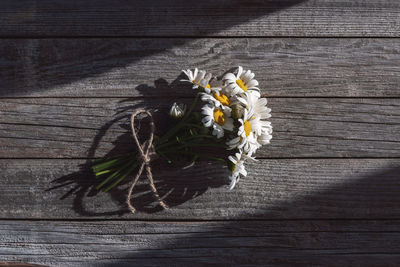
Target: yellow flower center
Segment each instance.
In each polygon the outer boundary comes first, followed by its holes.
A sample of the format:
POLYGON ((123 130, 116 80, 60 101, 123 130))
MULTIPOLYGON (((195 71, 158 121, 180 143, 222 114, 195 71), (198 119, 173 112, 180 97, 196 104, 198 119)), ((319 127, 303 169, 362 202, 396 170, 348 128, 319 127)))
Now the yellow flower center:
MULTIPOLYGON (((201 86, 200 83, 201 82, 195 82, 197 81, 193 80, 192 81, 193 84, 197 84, 197 85, 201 86)), ((211 88, 210 84, 207 84, 205 88, 209 88, 210 89, 211 88)))
POLYGON ((222 126, 225 124, 225 116, 221 109, 215 109, 213 113, 213 116, 216 123, 222 126))
POLYGON ((236 168, 236 164, 233 164, 231 169, 232 173, 234 172, 236 168))
POLYGON ((250 134, 251 132, 251 124, 250 122, 246 120, 245 122, 244 120, 244 130, 247 138, 250 134))
POLYGON ((215 99, 216 99, 222 104, 226 106, 229 106, 230 105, 230 101, 228 97, 225 95, 221 93, 218 96, 217 93, 214 93, 213 95, 215 99))
POLYGON ((249 89, 245 86, 245 85, 243 81, 241 79, 237 79, 236 82, 239 87, 245 92, 249 89))

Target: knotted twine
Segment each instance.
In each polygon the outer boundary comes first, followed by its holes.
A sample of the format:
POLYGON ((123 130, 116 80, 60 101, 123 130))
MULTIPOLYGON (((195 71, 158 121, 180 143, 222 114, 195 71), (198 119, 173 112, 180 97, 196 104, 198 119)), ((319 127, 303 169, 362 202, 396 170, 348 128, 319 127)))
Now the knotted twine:
POLYGON ((146 110, 140 109, 134 112, 131 116, 130 120, 133 139, 134 139, 138 149, 138 159, 140 163, 141 161, 140 167, 129 189, 129 190, 126 202, 131 212, 135 213, 136 209, 131 203, 132 192, 134 188, 145 167, 147 177, 152 191, 159 203, 164 209, 168 209, 168 207, 160 197, 155 186, 150 165, 151 161, 151 156, 157 154, 154 152, 154 148, 152 144, 154 135, 155 127, 153 118, 150 112, 146 110), (146 113, 150 120, 150 135, 148 140, 147 140, 141 145, 138 139, 137 133, 134 127, 135 121, 135 117, 141 113, 146 113))

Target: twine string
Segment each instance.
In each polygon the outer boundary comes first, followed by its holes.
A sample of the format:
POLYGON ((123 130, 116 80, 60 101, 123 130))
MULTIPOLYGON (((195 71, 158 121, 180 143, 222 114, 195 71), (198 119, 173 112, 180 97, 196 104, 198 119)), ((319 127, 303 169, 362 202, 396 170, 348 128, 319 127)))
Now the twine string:
POLYGON ((143 109, 139 109, 134 112, 131 116, 130 120, 133 139, 134 139, 138 149, 138 159, 140 163, 141 161, 140 167, 135 177, 133 178, 132 183, 129 189, 127 198, 126 202, 131 212, 135 213, 136 209, 131 202, 132 192, 144 169, 146 170, 146 174, 149 181, 150 187, 153 193, 157 199, 159 203, 165 210, 169 208, 161 198, 158 193, 154 183, 152 172, 150 164, 151 162, 151 156, 155 154, 153 145, 152 144, 154 136, 155 126, 153 118, 150 112, 143 109), (142 144, 140 144, 137 133, 134 126, 135 122, 135 117, 141 113, 146 113, 150 120, 150 132, 149 139, 142 144))

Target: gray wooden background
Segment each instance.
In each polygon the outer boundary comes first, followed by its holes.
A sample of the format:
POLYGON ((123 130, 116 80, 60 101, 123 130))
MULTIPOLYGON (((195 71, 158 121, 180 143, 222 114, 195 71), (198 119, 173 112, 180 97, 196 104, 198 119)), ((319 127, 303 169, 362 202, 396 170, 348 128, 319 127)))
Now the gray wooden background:
POLYGON ((249 0, 95 1, 4 0, 0 4, 0 261, 33 263, 54 266, 167 266, 203 265, 324 266, 400 266, 400 2, 396 0, 368 0, 352 1, 330 0, 249 0), (124 203, 127 183, 109 193, 98 193, 93 186, 96 182, 88 169, 92 159, 134 148, 127 128, 129 112, 138 107, 166 110, 174 100, 187 101, 193 92, 175 84, 181 69, 197 67, 219 74, 238 64, 254 70, 272 109, 273 141, 257 153, 259 161, 251 165, 248 177, 242 180, 234 191, 227 191, 227 171, 218 164, 201 163, 188 170, 156 168, 157 185, 172 208, 165 212, 155 205, 146 183, 139 185, 133 201, 140 211, 130 215, 124 203))

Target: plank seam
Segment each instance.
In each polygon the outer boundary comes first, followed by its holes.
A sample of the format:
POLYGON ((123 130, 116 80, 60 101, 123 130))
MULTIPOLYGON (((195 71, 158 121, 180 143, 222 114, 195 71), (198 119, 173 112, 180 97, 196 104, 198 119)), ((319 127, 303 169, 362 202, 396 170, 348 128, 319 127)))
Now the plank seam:
POLYGON ((122 218, 118 219, 114 218, 110 219, 104 219, 92 218, 94 219, 82 218, 83 219, 77 218, 72 219, 66 218, 0 218, 0 221, 9 222, 15 221, 16 222, 23 221, 42 222, 135 222, 139 223, 141 222, 146 223, 150 222, 157 223, 197 223, 228 222, 264 222, 291 221, 295 222, 310 221, 347 221, 345 222, 353 221, 357 222, 362 221, 400 221, 400 217, 398 218, 377 218, 373 217, 347 218, 345 217, 341 218, 287 218, 265 219, 250 218, 248 219, 203 219, 205 220, 200 219, 196 220, 192 219, 162 219, 136 219, 122 218))
MULTIPOLYGON (((400 159, 400 156, 384 157, 353 157, 355 156, 349 157, 344 156, 342 157, 256 157, 257 160, 294 160, 298 159, 311 160, 320 160, 324 159, 328 160, 333 159, 362 159, 369 160, 400 159)), ((8 157, 0 157, 0 160, 95 160, 103 158, 101 157, 89 157, 91 158, 83 157, 57 158, 43 157, 39 158, 31 157, 14 157, 16 158, 8 157)))
POLYGON ((113 36, 107 35, 104 36, 100 35, 67 35, 63 36, 41 35, 1 35, 0 39, 239 39, 243 38, 256 39, 271 39, 275 38, 288 39, 399 39, 400 36, 366 35, 353 35, 343 36, 337 35, 333 36, 305 35, 307 36, 295 35, 283 35, 285 36, 275 35, 263 36, 257 35, 229 36, 207 35, 196 36, 184 35, 161 35, 157 36, 149 35, 150 36, 142 35, 117 35, 113 36))
MULTIPOLYGON (((25 99, 115 99, 144 100, 149 99, 153 100, 162 99, 178 99, 176 98, 185 99, 190 99, 195 97, 193 96, 183 96, 185 95, 180 96, 178 95, 174 97, 169 96, 165 95, 165 96, 108 96, 9 96, 11 97, 4 96, 0 96, 0 100, 11 100, 16 99, 14 100, 25 99)), ((261 97, 273 99, 399 99, 400 101, 400 96, 289 96, 267 95, 261 95, 261 97)))

